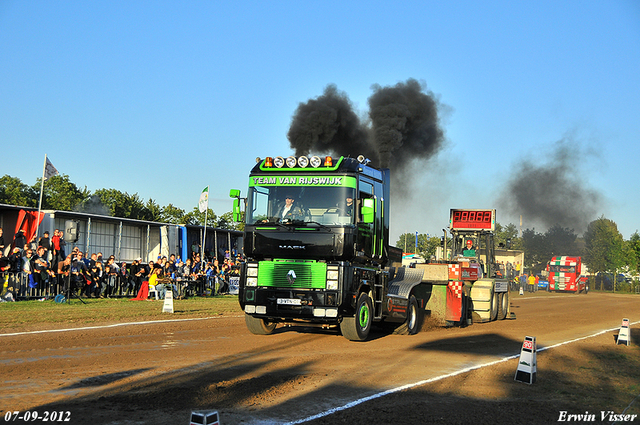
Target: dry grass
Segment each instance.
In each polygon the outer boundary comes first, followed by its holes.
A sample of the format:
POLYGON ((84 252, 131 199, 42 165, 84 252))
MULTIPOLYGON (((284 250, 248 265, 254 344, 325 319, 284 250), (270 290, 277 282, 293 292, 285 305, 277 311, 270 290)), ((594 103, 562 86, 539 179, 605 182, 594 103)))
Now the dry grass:
POLYGON ((85 303, 73 298, 70 303, 58 304, 51 300, 45 301, 24 301, 0 304, 0 332, 4 333, 31 330, 59 328, 125 322, 130 322, 177 318, 194 318, 241 312, 236 296, 219 296, 215 297, 198 297, 182 300, 174 300, 174 314, 162 313, 163 301, 131 301, 127 299, 83 299, 85 303))

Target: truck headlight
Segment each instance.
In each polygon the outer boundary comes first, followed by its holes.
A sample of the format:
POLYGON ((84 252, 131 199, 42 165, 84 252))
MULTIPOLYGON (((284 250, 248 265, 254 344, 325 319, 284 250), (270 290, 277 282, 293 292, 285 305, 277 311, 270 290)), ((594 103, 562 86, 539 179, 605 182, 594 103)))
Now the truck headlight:
POLYGON ((327 280, 336 280, 337 282, 339 275, 339 271, 337 270, 328 270, 327 273, 327 280))
POLYGON ((257 277, 258 275, 258 268, 256 267, 248 267, 247 270, 247 276, 250 277, 257 277))
POLYGON ((248 286, 257 286, 257 277, 247 277, 246 284, 248 286))
POLYGON ((326 287, 326 289, 331 290, 337 290, 338 288, 338 281, 336 280, 327 280, 326 287))

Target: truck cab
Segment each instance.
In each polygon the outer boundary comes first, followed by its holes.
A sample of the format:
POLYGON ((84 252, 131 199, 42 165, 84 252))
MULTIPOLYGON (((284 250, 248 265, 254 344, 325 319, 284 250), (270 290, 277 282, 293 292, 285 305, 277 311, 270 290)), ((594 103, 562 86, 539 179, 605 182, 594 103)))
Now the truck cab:
MULTIPOLYGON (((250 172, 248 193, 246 197, 244 251, 247 260, 240 273, 239 298, 249 330, 256 334, 270 334, 278 323, 301 321, 329 325, 340 325, 343 335, 352 340, 365 340, 373 321, 382 320, 388 312, 386 306, 389 278, 385 267, 389 262, 389 170, 370 167, 366 158, 289 156, 261 158, 250 172)), ((235 216, 240 215, 239 191, 233 191, 235 216)))

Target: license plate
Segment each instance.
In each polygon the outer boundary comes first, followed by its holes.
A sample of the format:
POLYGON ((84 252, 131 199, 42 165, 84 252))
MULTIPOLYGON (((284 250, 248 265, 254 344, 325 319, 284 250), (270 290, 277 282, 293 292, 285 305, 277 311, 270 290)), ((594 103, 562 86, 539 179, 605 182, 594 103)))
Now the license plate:
POLYGON ((277 300, 277 304, 284 305, 301 305, 301 300, 299 299, 288 299, 278 298, 277 300))

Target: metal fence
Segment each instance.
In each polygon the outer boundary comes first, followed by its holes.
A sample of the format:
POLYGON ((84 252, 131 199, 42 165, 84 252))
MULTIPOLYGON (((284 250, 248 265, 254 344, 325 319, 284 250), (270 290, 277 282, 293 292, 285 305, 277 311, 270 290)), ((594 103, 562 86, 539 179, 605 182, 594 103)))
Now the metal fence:
MULTIPOLYGON (((121 276, 111 275, 100 281, 98 285, 77 285, 70 281, 68 277, 60 276, 56 277, 42 276, 39 282, 33 279, 28 273, 22 272, 18 273, 0 273, 1 295, 4 299, 10 293, 13 300, 18 300, 51 299, 62 293, 67 298, 67 290, 70 286, 74 296, 120 298, 135 297, 141 283, 121 276)), ((171 284, 178 297, 212 296, 231 292, 229 282, 218 277, 204 277, 197 279, 181 278, 171 279, 171 284)))

